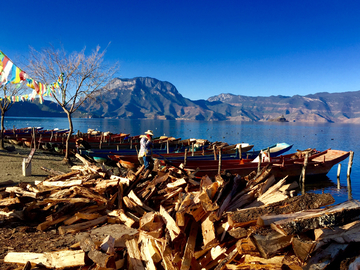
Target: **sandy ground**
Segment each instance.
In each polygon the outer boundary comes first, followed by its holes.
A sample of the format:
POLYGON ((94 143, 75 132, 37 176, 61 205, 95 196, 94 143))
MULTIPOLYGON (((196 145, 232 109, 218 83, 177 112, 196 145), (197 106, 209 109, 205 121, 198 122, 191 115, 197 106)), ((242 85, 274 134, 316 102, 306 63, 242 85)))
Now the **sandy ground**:
MULTIPOLYGON (((48 172, 42 169, 42 167, 59 171, 66 173, 71 171, 71 167, 67 165, 62 163, 63 156, 56 153, 53 153, 42 150, 36 150, 31 161, 31 176, 24 176, 23 174, 22 165, 23 159, 28 157, 30 153, 31 149, 19 146, 13 147, 15 146, 9 144, 5 144, 5 148, 6 147, 12 148, 12 151, 0 150, 0 183, 11 180, 17 183, 20 182, 33 182, 37 180, 44 180, 49 174, 48 172)), ((82 164, 74 157, 71 159, 77 164, 82 164)))

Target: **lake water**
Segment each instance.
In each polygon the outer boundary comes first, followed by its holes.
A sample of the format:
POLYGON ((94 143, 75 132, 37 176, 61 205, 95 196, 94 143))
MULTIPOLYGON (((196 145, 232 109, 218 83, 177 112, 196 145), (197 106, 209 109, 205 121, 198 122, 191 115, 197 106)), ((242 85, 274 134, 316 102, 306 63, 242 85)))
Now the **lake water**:
MULTIPOLYGON (((100 131, 109 131, 113 133, 129 133, 132 135, 138 135, 143 133, 149 129, 153 130, 155 137, 163 135, 184 139, 191 138, 206 139, 210 141, 222 141, 231 144, 242 142, 253 144, 255 150, 268 147, 272 144, 280 142, 284 142, 295 145, 289 152, 294 152, 298 149, 303 150, 307 148, 314 148, 320 151, 325 150, 329 148, 339 150, 354 151, 354 157, 351 175, 352 188, 350 196, 355 199, 360 200, 360 167, 358 155, 360 148, 359 135, 360 129, 360 125, 344 124, 320 124, 286 123, 239 122, 225 121, 216 122, 208 121, 178 121, 144 120, 104 119, 73 119, 75 134, 78 130, 85 133, 90 128, 100 131)), ((346 177, 349 159, 345 159, 342 163, 340 179, 341 188, 337 189, 337 165, 333 167, 326 177, 305 184, 307 190, 319 193, 331 193, 334 197, 337 203, 348 200, 349 196, 346 177)), ((64 118, 27 118, 5 117, 5 128, 42 127, 45 129, 61 128, 60 129, 68 128, 68 120, 64 118)))

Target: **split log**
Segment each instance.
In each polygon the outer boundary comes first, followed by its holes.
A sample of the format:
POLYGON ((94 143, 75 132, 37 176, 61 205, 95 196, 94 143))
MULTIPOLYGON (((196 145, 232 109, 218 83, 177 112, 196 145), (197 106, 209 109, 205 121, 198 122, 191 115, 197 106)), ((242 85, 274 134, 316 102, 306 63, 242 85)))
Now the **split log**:
POLYGON ((26 197, 30 197, 35 199, 38 198, 38 193, 34 192, 27 191, 20 187, 8 187, 4 190, 9 193, 14 193, 18 195, 20 195, 26 197))
POLYGON ((305 235, 297 235, 293 237, 292 242, 292 247, 296 256, 303 262, 307 261, 310 256, 310 255, 315 249, 316 245, 316 241, 314 241, 305 235))
POLYGON ((176 225, 176 223, 173 219, 168 213, 163 206, 160 205, 160 214, 163 218, 166 225, 166 227, 170 234, 171 240, 174 241, 174 239, 178 237, 181 232, 180 228, 176 225))
POLYGON ((331 208, 320 211, 311 211, 311 210, 300 212, 298 213, 299 217, 295 218, 286 219, 275 222, 270 225, 275 230, 285 235, 298 234, 305 231, 309 230, 313 230, 319 228, 339 226, 349 222, 360 214, 360 203, 355 200, 351 201, 348 201, 337 205, 331 208))
POLYGON ((70 180, 66 181, 45 181, 41 182, 42 185, 46 187, 68 187, 77 186, 81 185, 83 181, 81 180, 70 180))
POLYGON ((90 228, 91 227, 104 223, 107 219, 107 216, 103 216, 98 218, 97 219, 85 222, 67 226, 60 226, 58 229, 60 234, 62 235, 68 233, 73 233, 90 228))
POLYGON ((139 249, 137 239, 130 239, 132 240, 127 240, 125 243, 130 260, 130 264, 133 270, 145 270, 145 268, 142 262, 141 257, 141 253, 139 249))
POLYGON ((196 240, 198 229, 198 223, 194 221, 191 224, 191 226, 189 234, 185 248, 184 254, 182 259, 181 268, 179 269, 184 270, 192 269, 191 268, 191 260, 193 257, 193 256, 195 249, 196 240))
POLYGON ((5 198, 0 200, 0 205, 1 207, 8 206, 15 204, 21 203, 20 202, 20 201, 18 197, 14 197, 16 198, 5 198))
POLYGON ((217 238, 216 238, 214 225, 212 221, 210 220, 210 216, 208 216, 201 224, 203 240, 203 244, 204 244, 203 248, 206 248, 210 246, 216 245, 218 242, 217 238))
POLYGON ((51 252, 39 253, 32 253, 12 252, 8 253, 4 258, 4 262, 9 263, 14 263, 25 264, 29 261, 34 264, 41 264, 49 268, 60 268, 81 266, 85 266, 85 255, 84 251, 80 250, 64 250, 62 251, 51 252))
MULTIPOLYGON (((271 214, 273 215, 277 215, 295 212, 311 209, 315 209, 324 206, 329 205, 335 202, 334 198, 329 194, 322 194, 306 193, 306 194, 287 199, 283 201, 259 207, 250 208, 244 209, 239 210, 232 213, 228 214, 228 219, 230 226, 234 226, 236 224, 247 222, 251 220, 255 220, 262 216, 271 214)), ((258 220, 258 225, 264 226, 264 223, 260 220, 258 220)))
POLYGON ((135 221, 131 218, 126 215, 123 209, 116 209, 118 210, 114 210, 108 213, 108 216, 115 217, 117 218, 127 226, 130 228, 134 225, 135 221))

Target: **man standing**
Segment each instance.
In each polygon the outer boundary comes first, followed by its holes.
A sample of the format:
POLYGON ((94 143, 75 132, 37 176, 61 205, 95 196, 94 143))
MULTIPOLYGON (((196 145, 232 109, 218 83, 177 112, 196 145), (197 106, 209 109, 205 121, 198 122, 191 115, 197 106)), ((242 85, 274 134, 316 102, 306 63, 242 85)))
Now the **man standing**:
POLYGON ((140 150, 138 156, 139 160, 143 159, 143 163, 145 167, 145 170, 150 168, 152 165, 152 161, 153 161, 151 156, 152 154, 152 140, 153 132, 150 130, 149 130, 144 133, 147 135, 143 135, 140 141, 140 150))

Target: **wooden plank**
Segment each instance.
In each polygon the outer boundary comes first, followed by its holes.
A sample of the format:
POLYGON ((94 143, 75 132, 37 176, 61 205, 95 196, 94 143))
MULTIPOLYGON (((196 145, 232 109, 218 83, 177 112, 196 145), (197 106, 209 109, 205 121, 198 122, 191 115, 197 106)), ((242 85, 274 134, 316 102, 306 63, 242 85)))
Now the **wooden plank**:
POLYGON ((51 181, 53 182, 47 181, 43 181, 42 184, 43 186, 48 187, 70 187, 74 186, 81 185, 83 181, 81 180, 70 180, 68 181, 51 181))
POLYGON ((9 193, 14 193, 18 195, 20 195, 26 197, 30 197, 35 199, 38 198, 38 193, 34 192, 27 191, 20 187, 8 187, 4 190, 9 193))
POLYGON ((62 251, 48 252, 42 253, 10 252, 4 257, 4 262, 9 263, 14 263, 25 264, 29 261, 34 264, 41 264, 49 268, 60 268, 81 266, 85 266, 85 255, 84 251, 80 250, 64 250, 62 251))

